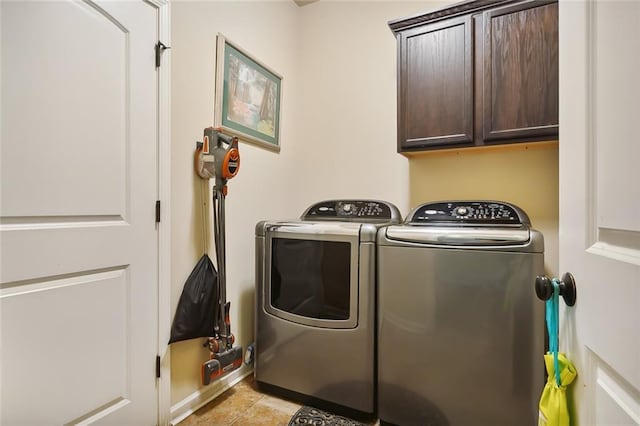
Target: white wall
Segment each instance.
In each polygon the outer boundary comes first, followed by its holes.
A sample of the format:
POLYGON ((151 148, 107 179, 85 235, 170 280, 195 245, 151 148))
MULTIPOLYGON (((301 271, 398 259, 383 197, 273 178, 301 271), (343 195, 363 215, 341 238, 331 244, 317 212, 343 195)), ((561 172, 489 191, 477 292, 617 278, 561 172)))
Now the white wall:
MULTIPOLYGON (((409 206, 408 161, 396 153, 396 61, 395 40, 386 21, 433 8, 433 2, 346 2, 323 1, 300 8, 291 1, 242 1, 172 2, 172 311, 177 303, 184 281, 202 253, 199 182, 193 171, 195 141, 201 139, 203 129, 213 123, 214 53, 216 33, 220 32, 283 76, 281 152, 277 154, 245 143, 240 144, 241 166, 238 176, 230 182, 227 203, 227 289, 232 308, 232 329, 243 348, 253 340, 254 261, 254 226, 259 220, 297 217, 310 204, 321 199, 344 197, 374 198, 392 201, 406 214, 409 206)), ((172 345, 172 404, 176 405, 207 389, 200 386, 199 368, 209 355, 197 339, 172 345)))

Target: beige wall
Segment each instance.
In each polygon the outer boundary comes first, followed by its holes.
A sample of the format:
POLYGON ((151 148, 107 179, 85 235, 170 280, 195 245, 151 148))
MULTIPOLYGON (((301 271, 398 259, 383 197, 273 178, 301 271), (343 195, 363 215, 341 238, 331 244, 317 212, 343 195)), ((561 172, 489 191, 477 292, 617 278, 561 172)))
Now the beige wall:
POLYGON ((533 227, 544 233, 545 243, 545 270, 552 276, 558 276, 558 142, 517 144, 500 147, 432 152, 411 158, 409 162, 410 178, 410 203, 412 208, 424 202, 451 199, 489 199, 510 202, 517 205, 526 211, 530 217, 533 227))
MULTIPOLYGON (((205 128, 213 123, 214 59, 215 34, 220 32, 283 76, 281 152, 277 154, 245 143, 241 143, 241 167, 238 176, 230 182, 227 203, 227 289, 232 308, 232 329, 242 347, 253 341, 254 261, 254 226, 259 220, 297 217, 311 203, 321 199, 342 197, 375 198, 393 201, 406 214, 409 204, 408 159, 395 153, 396 139, 395 41, 386 21, 432 8, 433 2, 319 2, 300 8, 291 1, 223 1, 193 2, 179 1, 172 4, 172 313, 175 308, 185 280, 202 253, 200 182, 193 172, 193 151, 205 128)), ((199 339, 171 345, 172 405, 179 404, 194 395, 212 389, 200 385, 199 368, 209 355, 199 339)))
MULTIPOLYGON (((292 2, 174 2, 172 6, 172 281, 172 313, 175 309, 184 282, 203 251, 200 186, 202 181, 193 172, 193 155, 196 140, 201 140, 203 129, 213 124, 215 44, 216 33, 220 32, 284 76, 281 133, 283 150, 277 154, 244 143, 240 145, 241 165, 238 176, 229 182, 229 193, 227 199, 227 298, 231 303, 232 328, 239 344, 244 347, 253 340, 254 226, 259 219, 296 214, 290 207, 300 205, 291 174, 297 168, 285 166, 296 162, 291 146, 297 138, 298 109, 294 89, 298 76, 296 58, 292 52, 298 51, 297 30, 297 6, 292 2)), ((201 390, 199 366, 208 359, 208 350, 201 346, 202 338, 171 345, 171 359, 172 405, 201 390)), ((214 247, 209 234, 209 246, 214 247)), ((207 201, 212 193, 207 191, 207 201)))
POLYGON ((417 2, 347 2, 321 1, 301 8, 300 19, 301 31, 299 35, 302 49, 300 62, 301 86, 298 96, 302 112, 299 125, 304 139, 301 143, 300 159, 308 176, 300 182, 299 190, 306 204, 320 198, 346 197, 363 198, 381 198, 394 203, 405 213, 408 208, 408 186, 407 159, 396 153, 396 52, 395 38, 386 23, 390 20, 433 7, 433 3, 417 2))

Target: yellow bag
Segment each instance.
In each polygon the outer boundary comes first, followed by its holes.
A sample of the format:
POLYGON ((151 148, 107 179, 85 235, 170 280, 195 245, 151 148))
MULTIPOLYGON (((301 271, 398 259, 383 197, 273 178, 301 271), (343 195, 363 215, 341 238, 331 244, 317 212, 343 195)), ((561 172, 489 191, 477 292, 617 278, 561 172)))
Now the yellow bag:
POLYGON ((548 379, 541 396, 539 404, 539 413, 538 426, 569 426, 570 421, 567 404, 566 389, 569 384, 573 382, 577 374, 575 367, 566 357, 564 353, 558 352, 558 368, 560 372, 560 386, 556 382, 553 353, 550 352, 544 355, 544 359, 548 375, 548 379))
POLYGON ((564 353, 559 352, 559 283, 556 279, 552 279, 553 295, 546 302, 546 322, 549 339, 549 351, 544 355, 544 359, 548 378, 539 402, 539 411, 538 426, 570 426, 570 420, 567 403, 566 390, 568 385, 572 383, 577 375, 576 367, 567 359, 564 353))

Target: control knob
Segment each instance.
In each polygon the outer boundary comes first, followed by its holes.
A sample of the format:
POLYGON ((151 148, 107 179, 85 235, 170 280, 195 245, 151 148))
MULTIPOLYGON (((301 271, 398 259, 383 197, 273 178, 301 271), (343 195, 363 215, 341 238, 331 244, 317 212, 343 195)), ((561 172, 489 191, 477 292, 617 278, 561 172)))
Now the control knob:
POLYGON ((456 215, 461 216, 465 216, 469 214, 469 209, 466 207, 457 207, 455 210, 456 215))

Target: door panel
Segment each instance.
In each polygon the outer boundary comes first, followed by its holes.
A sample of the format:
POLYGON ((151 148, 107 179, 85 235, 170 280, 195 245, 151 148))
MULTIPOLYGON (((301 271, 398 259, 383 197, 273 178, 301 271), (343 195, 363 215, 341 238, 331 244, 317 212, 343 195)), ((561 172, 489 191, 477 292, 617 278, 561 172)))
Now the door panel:
POLYGON ((0 232, 1 245, 0 300, 2 342, 1 353, 2 372, 0 424, 62 424, 80 421, 116 424, 153 424, 157 422, 157 397, 154 361, 157 349, 158 247, 154 210, 157 193, 157 82, 153 48, 158 36, 158 8, 145 2, 10 2, 0 2, 2 25, 2 126, 0 232))
MULTIPOLYGON (((617 2, 613 5, 602 3, 594 8, 593 29, 597 35, 589 48, 592 55, 597 59, 594 64, 594 77, 592 91, 595 119, 593 126, 596 154, 595 172, 597 177, 597 214, 598 228, 603 229, 619 230, 626 234, 633 231, 640 232, 640 185, 629 185, 629 178, 637 178, 637 173, 630 175, 640 158, 640 137, 637 131, 637 121, 640 114, 640 83, 637 78, 640 73, 640 56, 628 52, 640 52, 640 5, 636 2, 617 2), (620 191, 611 188, 625 188, 624 197, 620 191)), ((640 249, 640 235, 636 235, 634 247, 640 249)))
POLYGON ((10 104, 3 108, 3 138, 8 142, 3 147, 2 181, 21 182, 17 185, 6 185, 2 192, 3 215, 14 217, 87 215, 108 214, 124 217, 126 186, 126 162, 129 142, 126 131, 127 91, 130 63, 126 53, 130 43, 128 30, 119 23, 85 3, 31 3, 25 6, 9 2, 3 8, 3 28, 8 40, 3 45, 3 61, 10 62, 3 70, 3 96, 10 104), (80 159, 74 167, 67 167, 66 162, 70 158, 80 159), (100 185, 100 192, 87 182, 95 179, 100 185), (43 14, 47 19, 33 20, 34 13, 43 14))
POLYGON ((128 292, 130 284, 127 268, 109 271, 88 273, 70 278, 50 279, 19 285, 3 291, 2 310, 2 321, 15 325, 3 327, 2 344, 8 349, 3 352, 3 382, 8 382, 7 392, 3 392, 3 406, 9 408, 9 420, 19 418, 12 415, 16 407, 25 407, 33 396, 34 389, 54 387, 59 391, 47 394, 46 410, 36 410, 28 416, 33 423, 45 424, 54 419, 76 419, 104 404, 111 405, 130 398, 126 369, 129 360, 126 356, 130 321, 127 311, 128 292), (23 348, 19 352, 8 348, 23 348), (34 322, 34 312, 39 320, 34 322), (24 382, 27 386, 16 386, 24 382), (18 366, 32 366, 27 369, 18 366))
POLYGON ((640 2, 581 1, 577 2, 560 2, 560 157, 560 270, 573 272, 577 286, 577 300, 574 308, 565 308, 562 314, 560 349, 566 351, 578 368, 577 382, 573 386, 576 424, 640 424, 640 335, 638 331, 640 304, 640 193, 636 183, 640 141, 637 131, 637 119, 640 108, 640 83, 636 77, 640 72, 640 58, 628 53, 640 50, 640 2))

